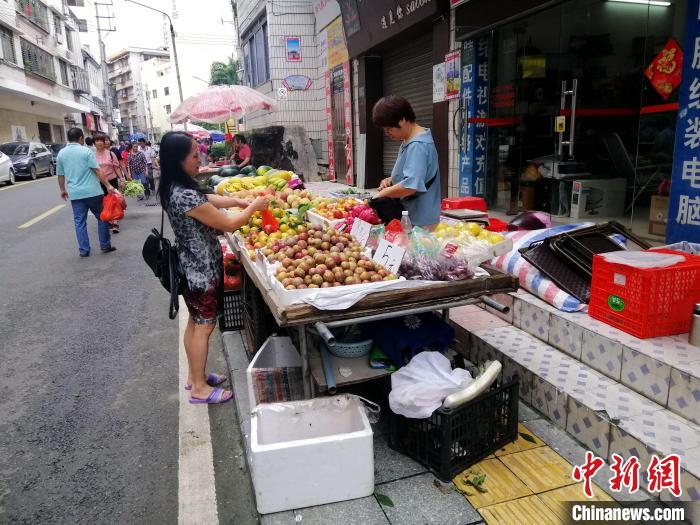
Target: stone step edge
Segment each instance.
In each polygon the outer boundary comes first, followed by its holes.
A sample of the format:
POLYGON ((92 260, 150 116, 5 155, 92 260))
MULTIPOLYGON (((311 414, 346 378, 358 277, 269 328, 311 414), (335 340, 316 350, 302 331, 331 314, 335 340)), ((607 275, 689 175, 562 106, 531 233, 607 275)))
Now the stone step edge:
MULTIPOLYGON (((561 393, 566 396, 565 405, 568 415, 568 399, 580 405, 584 405, 569 393, 562 390, 545 379, 537 375, 535 371, 529 369, 499 349, 493 347, 502 357, 501 361, 504 366, 504 373, 509 369, 503 361, 505 359, 511 361, 520 367, 525 369, 531 375, 546 383, 553 390, 561 393)), ((529 403, 551 420, 554 424, 568 433, 575 439, 590 449, 596 448, 587 443, 581 441, 568 430, 566 421, 562 427, 561 421, 557 421, 545 407, 540 407, 533 403, 529 403)), ((662 415, 663 411, 671 414, 677 418, 683 420, 683 423, 692 429, 698 428, 694 424, 681 416, 665 409, 660 405, 656 404, 658 408, 652 413, 662 415)), ((620 432, 627 434, 627 432, 618 426, 619 421, 612 418, 606 418, 605 412, 598 411, 589 408, 590 411, 596 413, 599 417, 610 425, 618 428, 620 432)), ((562 359, 569 359, 576 362, 581 366, 588 368, 594 373, 598 372, 558 349, 547 345, 553 350, 561 355, 562 359)), ((654 453, 663 456, 671 452, 668 450, 656 450, 644 442, 644 438, 629 434, 635 439, 643 444, 654 453)), ((606 377, 606 378, 618 384, 619 388, 626 392, 631 396, 641 396, 624 385, 606 377)), ((528 333, 513 326, 508 328, 520 330, 525 338, 529 338, 541 345, 545 343, 528 333)), ((610 450, 604 455, 604 459, 608 462, 612 461, 610 450)), ((688 472, 689 475, 697 479, 700 472, 688 472)), ((478 332, 472 336, 477 337, 489 345, 490 342, 480 338, 478 332)), ((468 355, 465 357, 469 358, 472 356, 468 355)))

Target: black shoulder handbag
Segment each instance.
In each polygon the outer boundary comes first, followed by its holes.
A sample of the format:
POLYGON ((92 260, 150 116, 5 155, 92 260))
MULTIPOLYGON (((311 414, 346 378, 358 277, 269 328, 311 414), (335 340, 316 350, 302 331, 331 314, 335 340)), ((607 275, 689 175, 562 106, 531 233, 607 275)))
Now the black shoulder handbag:
MULTIPOLYGON (((400 220, 403 212, 405 209, 401 201, 401 199, 388 197, 373 198, 369 201, 369 205, 377 214, 384 225, 388 224, 392 219, 400 220)), ((436 174, 426 185, 426 191, 432 186, 438 176, 436 174)), ((418 197, 416 195, 412 195, 403 200, 411 200, 418 197)))
POLYGON ((160 233, 155 227, 147 238, 143 246, 142 253, 144 260, 164 287, 170 294, 169 318, 174 319, 178 313, 179 307, 178 295, 182 294, 186 286, 186 279, 180 265, 176 250, 168 239, 163 236, 164 226, 164 208, 162 212, 160 233))

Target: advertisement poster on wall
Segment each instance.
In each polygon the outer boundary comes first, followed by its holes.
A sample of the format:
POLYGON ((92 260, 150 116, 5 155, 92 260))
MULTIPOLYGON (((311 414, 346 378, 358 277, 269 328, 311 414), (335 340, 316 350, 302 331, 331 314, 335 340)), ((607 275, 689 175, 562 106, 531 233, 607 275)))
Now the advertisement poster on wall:
POLYGON ((354 185, 353 166, 353 127, 351 101, 352 101, 350 89, 350 62, 346 60, 343 64, 344 84, 343 82, 344 100, 345 132, 345 145, 346 165, 347 169, 346 174, 346 184, 350 185, 354 185))
POLYGON ((360 31, 361 27, 360 18, 356 0, 337 0, 342 14, 342 19, 346 36, 349 37, 360 31))
POLYGON ((445 100, 455 99, 460 97, 461 73, 461 62, 460 64, 461 52, 458 50, 445 55, 445 100))
POLYGON ((326 105, 325 108, 326 115, 327 147, 328 157, 329 179, 332 183, 336 181, 335 172, 333 133, 332 109, 331 70, 326 70, 324 74, 325 90, 324 88, 326 105))
POLYGON ((285 38, 286 42, 286 58, 287 62, 302 62, 301 49, 301 41, 300 37, 295 37, 289 36, 285 38))
POLYGON ((433 103, 443 102, 445 99, 446 82, 445 81, 445 62, 438 64, 433 65, 433 103))
POLYGON ((687 7, 688 11, 685 36, 685 47, 687 55, 682 68, 682 83, 680 89, 678 114, 674 155, 666 241, 672 243, 681 241, 700 242, 700 158, 700 83, 700 0, 690 0, 687 7))
POLYGON ((327 38, 328 60, 328 68, 331 69, 349 60, 348 50, 346 45, 344 32, 342 22, 340 18, 337 18, 329 24, 326 30, 327 38))
POLYGON ((16 142, 28 141, 26 130, 26 127, 24 126, 11 125, 12 140, 16 142))

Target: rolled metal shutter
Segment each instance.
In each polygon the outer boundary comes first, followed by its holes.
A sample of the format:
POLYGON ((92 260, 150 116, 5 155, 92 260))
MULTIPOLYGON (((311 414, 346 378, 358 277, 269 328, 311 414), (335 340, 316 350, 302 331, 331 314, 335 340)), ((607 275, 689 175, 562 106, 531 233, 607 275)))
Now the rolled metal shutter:
MULTIPOLYGON (((433 115, 432 90, 432 32, 428 32, 419 38, 389 51, 384 54, 383 61, 383 95, 399 95, 408 99, 412 106, 416 115, 416 122, 425 127, 432 127, 433 115)), ((383 159, 383 171, 385 177, 390 177, 401 143, 389 139, 384 134, 383 159)))

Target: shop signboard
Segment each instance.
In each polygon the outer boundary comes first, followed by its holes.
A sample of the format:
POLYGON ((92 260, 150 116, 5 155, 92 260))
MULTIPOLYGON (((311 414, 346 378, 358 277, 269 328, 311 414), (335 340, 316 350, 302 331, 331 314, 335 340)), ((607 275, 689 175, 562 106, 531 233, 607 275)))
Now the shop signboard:
POLYGON ((449 100, 461 97, 460 96, 460 80, 461 76, 460 57, 460 51, 458 50, 445 55, 445 99, 449 100))
POLYGON ((336 18, 326 29, 327 38, 328 68, 331 69, 347 61, 348 61, 348 54, 342 22, 340 18, 336 18))
POLYGON ((336 18, 341 15, 339 4, 336 0, 315 0, 313 5, 314 9, 314 13, 316 20, 316 27, 321 29, 324 28, 336 18))
POLYGON ((462 113, 462 123, 460 141, 459 196, 482 196, 484 191, 484 180, 486 172, 487 132, 486 121, 488 114, 489 101, 488 86, 488 64, 489 36, 483 36, 476 39, 471 39, 463 42, 462 59, 462 73, 460 94, 462 113))
POLYGON ((672 179, 666 241, 671 243, 683 240, 700 243, 700 0, 689 0, 685 37, 685 55, 680 92, 672 179))
POLYGON ((334 151, 333 136, 332 103, 331 70, 326 70, 324 74, 326 108, 325 106, 326 117, 327 145, 329 174, 329 180, 334 183, 336 179, 335 172, 334 151))
POLYGON ((360 13, 358 9, 357 0, 338 0, 342 16, 342 19, 346 35, 349 37, 359 32, 361 27, 360 13))
POLYGON ((328 63, 329 63, 328 35, 326 28, 325 28, 317 36, 318 50, 318 54, 319 66, 321 71, 325 71, 329 69, 328 63))

